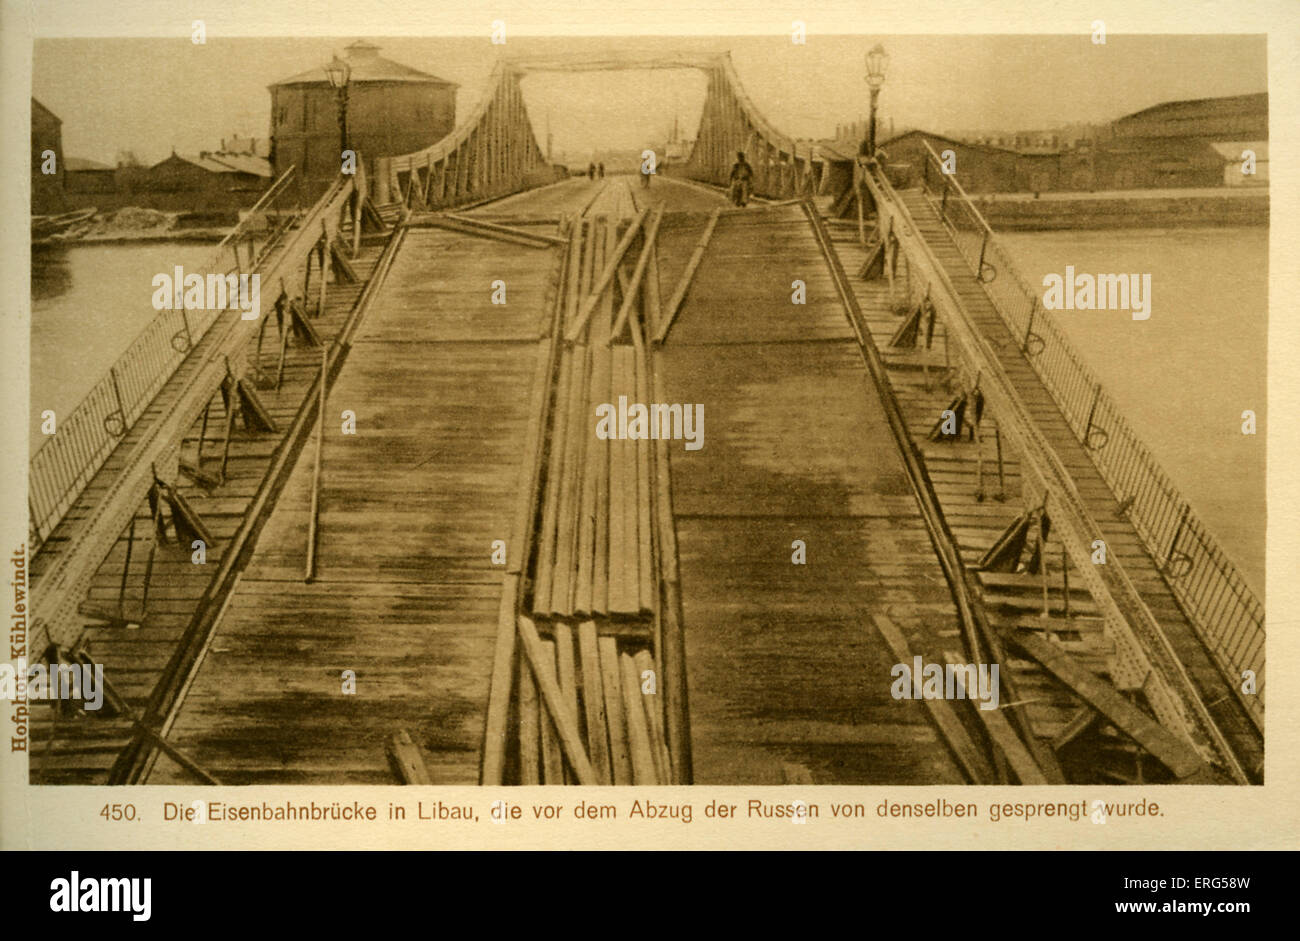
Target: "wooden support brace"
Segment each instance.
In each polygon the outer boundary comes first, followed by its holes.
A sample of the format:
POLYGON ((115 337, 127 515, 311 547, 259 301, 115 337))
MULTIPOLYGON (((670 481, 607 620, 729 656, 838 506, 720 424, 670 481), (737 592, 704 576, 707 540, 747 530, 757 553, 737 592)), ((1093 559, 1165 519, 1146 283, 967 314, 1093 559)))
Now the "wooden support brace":
POLYGON ((1035 514, 1025 513, 1017 517, 1003 532, 972 568, 978 571, 1001 572, 1016 572, 1027 541, 1030 527, 1035 518, 1035 514))
POLYGON ((335 240, 330 243, 330 250, 336 278, 340 281, 350 283, 360 283, 361 278, 346 253, 340 247, 338 242, 335 240))
POLYGON ((172 523, 176 533, 178 543, 183 550, 188 551, 195 540, 202 540, 206 548, 215 545, 213 538, 198 514, 179 491, 169 485, 165 492, 167 502, 171 510, 172 523))
POLYGON ((243 423, 246 430, 273 433, 278 433, 279 429, 274 419, 261 401, 252 383, 241 377, 235 384, 235 390, 243 423))
POLYGON ((220 786, 221 782, 205 770, 186 754, 171 744, 155 729, 142 722, 126 700, 116 689, 105 674, 103 680, 106 697, 117 714, 128 718, 132 723, 135 733, 150 740, 182 768, 209 785, 220 786))
POLYGON ((290 300, 288 307, 292 329, 306 345, 317 346, 321 345, 321 339, 315 328, 307 317, 301 304, 296 300, 290 300))

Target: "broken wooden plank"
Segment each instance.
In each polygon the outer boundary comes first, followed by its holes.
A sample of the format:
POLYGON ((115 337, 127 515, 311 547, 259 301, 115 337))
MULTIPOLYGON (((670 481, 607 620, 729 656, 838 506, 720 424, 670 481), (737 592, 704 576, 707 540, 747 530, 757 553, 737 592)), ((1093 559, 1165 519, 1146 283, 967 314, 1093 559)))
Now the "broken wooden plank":
POLYGON ((432 784, 419 749, 406 730, 402 729, 392 734, 386 746, 390 761, 405 785, 428 785, 432 784))

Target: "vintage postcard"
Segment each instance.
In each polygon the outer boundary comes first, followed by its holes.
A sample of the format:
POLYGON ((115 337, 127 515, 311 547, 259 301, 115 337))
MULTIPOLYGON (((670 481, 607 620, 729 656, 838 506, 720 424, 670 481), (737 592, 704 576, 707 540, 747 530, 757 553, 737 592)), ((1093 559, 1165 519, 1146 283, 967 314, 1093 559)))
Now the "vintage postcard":
POLYGON ((1296 259, 1296 15, 1286 4, 1253 3, 1191 26, 1160 4, 1070 4, 954 22, 937 2, 874 15, 857 5, 764 3, 701 17, 686 4, 423 11, 388 19, 359 4, 214 9, 50 3, 8 22, 4 87, 9 149, 30 124, 30 173, 6 187, 19 226, 7 235, 4 388, 12 417, 3 488, 7 541, 2 844, 10 848, 328 846, 614 846, 652 834, 664 844, 900 848, 987 839, 987 846, 1295 848, 1295 643, 1282 635, 1295 619, 1293 293, 1296 259))

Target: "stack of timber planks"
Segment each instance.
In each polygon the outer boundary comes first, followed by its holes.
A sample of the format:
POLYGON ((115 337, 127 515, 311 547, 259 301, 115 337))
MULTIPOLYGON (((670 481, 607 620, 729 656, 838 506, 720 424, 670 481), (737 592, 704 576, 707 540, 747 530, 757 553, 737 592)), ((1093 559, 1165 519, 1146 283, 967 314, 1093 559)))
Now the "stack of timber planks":
POLYGON ((521 784, 667 784, 675 781, 666 734, 659 649, 659 581, 656 575, 655 489, 657 483, 653 442, 618 437, 618 402, 648 403, 651 385, 642 306, 644 262, 629 276, 631 246, 638 240, 652 249, 658 218, 643 233, 632 231, 646 221, 646 213, 628 224, 607 216, 575 222, 559 295, 555 330, 558 349, 544 448, 540 449, 541 473, 529 552, 531 580, 524 580, 517 628, 526 655, 517 658, 512 708, 517 719, 517 760, 505 775, 521 784), (609 438, 597 437, 597 405, 613 405, 609 438))

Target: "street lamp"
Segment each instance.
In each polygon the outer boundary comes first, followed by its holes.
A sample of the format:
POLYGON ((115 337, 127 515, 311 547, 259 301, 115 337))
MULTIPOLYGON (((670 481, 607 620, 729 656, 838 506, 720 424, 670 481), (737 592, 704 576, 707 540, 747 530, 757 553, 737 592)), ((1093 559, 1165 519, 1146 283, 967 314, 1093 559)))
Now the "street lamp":
POLYGON ((330 85, 337 92, 338 114, 338 119, 340 130, 341 151, 348 151, 347 114, 349 83, 351 70, 350 65, 345 61, 335 56, 330 63, 324 70, 330 85))
POLYGON ((867 72, 866 79, 870 92, 870 112, 867 145, 867 157, 874 161, 876 149, 876 121, 878 97, 885 78, 885 72, 889 59, 882 45, 876 44, 865 56, 867 72))

